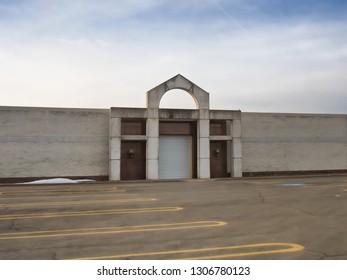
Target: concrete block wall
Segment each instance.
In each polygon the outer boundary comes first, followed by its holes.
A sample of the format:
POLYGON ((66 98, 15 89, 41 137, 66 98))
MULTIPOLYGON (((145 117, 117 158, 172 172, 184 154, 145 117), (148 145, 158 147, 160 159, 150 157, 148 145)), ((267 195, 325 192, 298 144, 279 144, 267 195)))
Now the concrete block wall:
POLYGON ((249 113, 241 112, 242 126, 242 142, 243 164, 243 172, 266 172, 289 171, 318 171, 341 170, 347 170, 347 115, 296 114, 249 113))
POLYGON ((51 177, 63 176, 68 177, 99 176, 108 177, 109 153, 109 110, 97 109, 34 108, 24 107, 0 107, 0 178, 18 178, 51 177))

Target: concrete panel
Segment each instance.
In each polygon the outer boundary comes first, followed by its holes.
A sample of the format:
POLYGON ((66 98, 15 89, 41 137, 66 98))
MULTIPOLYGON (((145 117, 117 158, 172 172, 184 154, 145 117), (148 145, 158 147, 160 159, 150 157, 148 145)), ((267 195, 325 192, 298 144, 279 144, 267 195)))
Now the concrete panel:
POLYGON ((109 174, 109 180, 112 181, 120 180, 120 160, 110 160, 110 164, 109 169, 110 167, 109 174))
POLYGON ((108 145, 99 145, 93 142, 81 142, 77 143, 69 142, 40 142, 9 142, 0 144, 0 178, 19 177, 50 177, 73 176, 108 176, 108 158, 109 156, 108 145))
POLYGON ((147 119, 147 123, 146 128, 147 132, 146 134, 147 136, 152 138, 154 137, 158 137, 159 135, 159 120, 157 119, 147 119))
POLYGON ((241 118, 241 111, 229 110, 210 110, 209 114, 209 118, 211 119, 222 120, 233 120, 237 119, 240 120, 241 118))
POLYGON ((210 159, 198 159, 198 178, 201 179, 206 179, 210 178, 210 159))
POLYGON ((114 107, 110 109, 111 111, 111 118, 138 118, 142 119, 147 118, 147 109, 143 108, 118 108, 120 107, 114 108, 114 107))
POLYGON ((26 136, 49 135, 61 136, 62 135, 96 135, 109 137, 109 110, 97 109, 84 109, 48 108, 14 107, 0 107, 0 136, 26 136))
POLYGON ((110 121, 110 127, 109 136, 112 137, 120 137, 121 135, 121 118, 111 118, 110 121))
POLYGON ((65 176, 107 176, 109 171, 109 110, 52 108, 0 107, 0 177, 42 177, 65 176))
POLYGON ((198 159, 209 159, 210 155, 210 142, 209 138, 198 138, 198 156, 197 154, 198 159))
POLYGON ((157 159, 147 159, 147 179, 152 180, 158 180, 159 178, 159 160, 157 159))
POLYGON ((227 172, 232 174, 231 171, 232 173, 232 166, 231 168, 232 164, 232 141, 228 141, 226 142, 227 144, 227 172))
POLYGON ((210 138, 210 140, 219 141, 226 141, 231 140, 233 139, 231 135, 211 135, 210 138))
POLYGON ((247 138, 248 137, 308 137, 334 136, 346 136, 346 123, 347 115, 338 115, 300 114, 285 114, 263 113, 242 113, 242 136, 247 138))
POLYGON ((233 126, 233 121, 227 120, 226 123, 226 132, 228 136, 232 136, 233 126))
POLYGON ((232 145, 232 158, 242 158, 242 145, 241 138, 233 138, 232 145))
POLYGON ((158 109, 159 107, 160 101, 162 97, 168 89, 166 88, 166 84, 164 83, 158 86, 147 92, 147 108, 151 108, 158 109))
POLYGON ((286 171, 335 170, 343 169, 347 169, 347 144, 341 143, 314 143, 310 142, 302 143, 297 143, 243 143, 244 172, 286 171))
POLYGON ((159 109, 157 108, 149 108, 148 111, 148 118, 151 119, 158 119, 159 115, 159 109))
POLYGON ((208 112, 211 112, 207 109, 200 109, 199 112, 200 120, 209 120, 210 118, 210 113, 208 112))
POLYGON ((120 137, 122 141, 123 140, 138 141, 145 141, 147 140, 147 136, 145 135, 124 135, 120 137))
POLYGON ((232 136, 235 138, 240 138, 242 135, 242 133, 241 120, 233 120, 232 125, 232 136))
POLYGON ((195 95, 198 102, 199 107, 197 108, 202 109, 209 109, 209 93, 208 93, 200 88, 196 86, 194 86, 194 95, 195 95))
POLYGON ((241 178, 242 176, 243 167, 242 164, 242 159, 233 159, 232 162, 232 177, 241 178))
POLYGON ((147 141, 147 159, 154 159, 158 160, 159 158, 159 138, 148 138, 147 141))
POLYGON ((120 138, 110 138, 110 160, 118 160, 120 159, 121 149, 121 142, 120 138))
POLYGON ((341 115, 290 114, 252 113, 242 113, 242 126, 243 164, 244 172, 298 171, 331 170, 340 170, 347 169, 347 115, 341 115))
POLYGON ((172 119, 191 120, 195 120, 199 118, 199 111, 197 110, 177 109, 160 109, 159 112, 159 118, 162 119, 172 119))
POLYGON ((198 122, 198 126, 199 132, 198 137, 209 137, 210 133, 210 124, 209 120, 199 120, 198 122))

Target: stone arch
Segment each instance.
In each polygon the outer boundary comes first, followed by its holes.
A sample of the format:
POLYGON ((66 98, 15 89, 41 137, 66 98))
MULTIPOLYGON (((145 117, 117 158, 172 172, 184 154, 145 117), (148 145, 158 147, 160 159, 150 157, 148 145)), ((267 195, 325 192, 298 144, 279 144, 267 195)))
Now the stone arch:
POLYGON ((168 90, 175 89, 180 89, 186 91, 192 96, 196 103, 196 106, 199 112, 197 122, 197 178, 210 178, 210 165, 209 158, 210 154, 209 135, 209 93, 205 91, 181 75, 177 75, 147 92, 147 124, 146 128, 147 144, 147 155, 146 159, 147 167, 147 179, 159 179, 158 169, 159 171, 159 107, 161 99, 168 90))
POLYGON ((147 109, 159 109, 160 102, 165 93, 170 90, 175 89, 180 89, 185 91, 191 95, 196 104, 197 109, 204 110, 209 109, 209 93, 205 91, 181 75, 179 74, 154 88, 147 92, 147 109))

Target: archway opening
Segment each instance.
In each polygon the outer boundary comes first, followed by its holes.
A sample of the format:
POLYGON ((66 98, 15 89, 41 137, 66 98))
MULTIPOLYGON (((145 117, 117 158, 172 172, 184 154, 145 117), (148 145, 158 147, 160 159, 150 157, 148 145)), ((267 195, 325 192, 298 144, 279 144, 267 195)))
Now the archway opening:
POLYGON ((187 92, 183 90, 177 89, 174 89, 167 91, 162 98, 160 102, 160 108, 181 109, 198 109, 198 106, 193 97, 187 92))

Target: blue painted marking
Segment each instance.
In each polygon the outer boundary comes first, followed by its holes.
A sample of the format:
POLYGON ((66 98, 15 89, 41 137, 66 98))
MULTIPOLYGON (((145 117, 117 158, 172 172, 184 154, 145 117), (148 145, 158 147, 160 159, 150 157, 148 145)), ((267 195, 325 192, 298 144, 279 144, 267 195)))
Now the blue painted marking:
POLYGON ((310 186, 314 184, 306 183, 289 183, 287 184, 277 184, 274 186, 285 187, 297 187, 306 186, 310 186))

